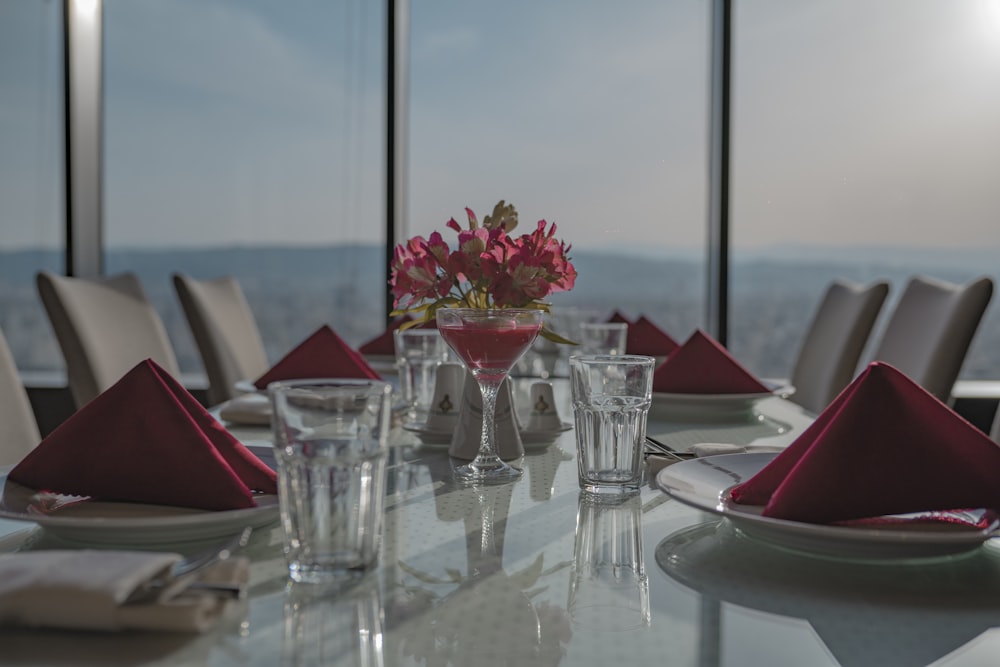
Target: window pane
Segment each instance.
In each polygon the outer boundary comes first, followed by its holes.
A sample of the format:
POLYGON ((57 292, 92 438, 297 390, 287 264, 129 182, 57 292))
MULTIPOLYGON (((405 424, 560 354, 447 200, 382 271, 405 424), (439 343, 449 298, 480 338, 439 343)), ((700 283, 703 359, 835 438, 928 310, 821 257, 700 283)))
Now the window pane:
POLYGON ((557 236, 574 245, 572 254, 580 274, 574 291, 555 295, 552 302, 621 310, 631 318, 643 313, 680 338, 701 322, 703 314, 707 157, 708 10, 704 2, 633 0, 618 3, 559 1, 496 3, 430 0, 411 3, 409 235, 440 230, 453 244, 454 240, 443 224, 452 217, 464 222, 464 207, 469 206, 482 218, 500 198, 517 205, 522 232, 543 218, 558 225, 557 236))
MULTIPOLYGON (((735 21, 732 237, 734 241, 732 348, 759 374, 787 375, 802 334, 827 282, 837 276, 862 281, 888 277, 894 289, 883 315, 890 310, 910 275, 921 272, 960 283, 995 271, 1000 197, 995 175, 1000 172, 1000 85, 1000 16, 997 3, 984 0, 880 0, 826 0, 803 3, 790 0, 738 3, 735 21)), ((998 377, 1000 370, 1000 328, 993 307, 984 322, 962 374, 965 378, 998 377)))
POLYGON ((40 269, 62 271, 64 248, 61 222, 63 218, 62 77, 61 4, 42 0, 0 3, 0 324, 20 370, 48 370, 62 368, 62 358, 35 290, 34 275, 40 269))
POLYGON ((198 369, 199 362, 168 278, 172 271, 184 271, 199 278, 236 275, 253 308, 273 362, 323 323, 330 323, 348 342, 356 345, 380 330, 384 322, 384 25, 382 6, 361 0, 343 2, 243 0, 105 0, 105 215, 108 271, 137 270, 164 317, 184 370, 198 369))

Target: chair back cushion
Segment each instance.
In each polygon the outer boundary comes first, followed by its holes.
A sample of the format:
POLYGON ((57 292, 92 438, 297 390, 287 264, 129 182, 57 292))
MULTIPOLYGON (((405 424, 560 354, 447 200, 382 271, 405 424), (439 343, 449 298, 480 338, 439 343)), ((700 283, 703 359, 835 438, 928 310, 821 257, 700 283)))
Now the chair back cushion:
POLYGON ((962 285, 947 282, 923 276, 913 276, 908 283, 892 313, 873 356, 873 360, 884 361, 896 367, 942 401, 949 400, 952 388, 957 379, 976 331, 992 296, 994 285, 992 278, 983 277, 962 285))
POLYGON ((222 277, 210 280, 196 280, 183 274, 174 274, 173 283, 204 365, 209 382, 209 403, 215 405, 235 396, 234 384, 240 380, 251 380, 266 372, 269 366, 263 342, 253 314, 238 281, 231 277, 222 277))
POLYGON ((866 286, 842 280, 835 280, 828 287, 816 311, 802 343, 789 380, 796 389, 791 399, 809 410, 818 414, 853 380, 860 358, 889 290, 889 282, 879 281, 866 286))
POLYGON ((137 364, 145 359, 152 359, 174 377, 179 377, 179 368, 172 346, 160 317, 149 301, 137 276, 131 272, 105 278, 78 278, 59 276, 44 270, 38 274, 36 281, 40 296, 65 359, 70 388, 78 409, 115 383, 137 364))

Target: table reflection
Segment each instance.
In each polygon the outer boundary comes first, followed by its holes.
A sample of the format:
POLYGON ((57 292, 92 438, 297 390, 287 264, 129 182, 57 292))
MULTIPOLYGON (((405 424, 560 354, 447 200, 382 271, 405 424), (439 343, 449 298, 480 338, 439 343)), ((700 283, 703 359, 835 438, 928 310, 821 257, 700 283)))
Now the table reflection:
POLYGON ((503 565, 504 541, 511 500, 516 484, 479 485, 451 490, 448 506, 466 508, 461 517, 465 525, 466 570, 449 569, 442 573, 423 571, 400 560, 398 567, 406 576, 405 590, 410 600, 421 600, 433 607, 429 613, 422 614, 397 629, 402 636, 402 654, 429 665, 557 665, 565 653, 565 645, 572 635, 566 610, 546 602, 535 603, 533 599, 546 589, 543 578, 568 566, 565 562, 546 569, 543 552, 526 566, 514 572, 507 572, 503 565), (443 587, 451 589, 442 595, 438 592, 443 587))
POLYGON ((573 564, 569 589, 568 608, 574 626, 598 631, 621 631, 650 626, 649 584, 644 565, 642 531, 642 507, 640 494, 635 494, 622 498, 609 498, 582 492, 579 496, 573 564))
POLYGON ((989 546, 966 554, 929 559, 852 561, 817 557, 781 548, 744 536, 726 520, 696 525, 673 534, 659 543, 655 551, 657 564, 666 574, 709 599, 770 613, 807 620, 839 663, 845 667, 924 666, 934 663, 1000 623, 996 600, 1000 598, 1000 555, 989 546))
POLYGON ((318 667, 334 663, 354 665, 358 667, 380 667, 385 664, 383 649, 383 608, 380 590, 374 578, 369 578, 347 594, 330 586, 290 582, 287 589, 284 610, 285 615, 281 659, 282 667, 318 667))

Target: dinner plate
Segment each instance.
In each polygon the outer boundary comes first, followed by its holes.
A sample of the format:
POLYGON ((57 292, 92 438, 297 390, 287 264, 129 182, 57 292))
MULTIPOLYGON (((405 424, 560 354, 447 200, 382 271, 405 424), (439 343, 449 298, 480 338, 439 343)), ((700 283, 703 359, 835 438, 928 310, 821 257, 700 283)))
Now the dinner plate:
POLYGON ((257 506, 252 508, 218 511, 134 503, 97 501, 93 499, 51 495, 39 496, 36 491, 7 480, 10 465, 0 471, 0 518, 36 523, 63 540, 98 545, 160 546, 213 539, 236 533, 248 526, 256 528, 272 523, 278 518, 278 499, 276 495, 256 495, 257 506))
MULTIPOLYGON (((841 526, 806 523, 761 516, 762 507, 736 504, 729 500, 729 489, 754 475, 775 457, 777 453, 747 453, 722 455, 686 460, 663 468, 655 478, 658 487, 673 498, 693 507, 726 517, 744 534, 797 550, 829 557, 863 559, 936 557, 975 549, 988 539, 997 535, 1000 522, 995 520, 986 528, 958 527, 954 524, 938 523, 880 525, 879 527, 841 526)), ((956 513, 956 518, 975 519, 979 516, 974 512, 956 513)))
POLYGON ((787 398, 795 393, 794 386, 767 381, 764 384, 772 389, 767 392, 727 394, 695 394, 654 392, 648 417, 677 421, 692 422, 733 421, 753 418, 755 403, 767 398, 776 397, 787 398))
MULTIPOLYGON (((526 451, 547 447, 555 441, 560 434, 572 428, 572 424, 563 422, 558 429, 542 430, 521 430, 520 435, 523 445, 526 451)), ((424 445, 447 447, 451 445, 452 431, 427 430, 422 424, 403 424, 403 429, 415 433, 424 445)))

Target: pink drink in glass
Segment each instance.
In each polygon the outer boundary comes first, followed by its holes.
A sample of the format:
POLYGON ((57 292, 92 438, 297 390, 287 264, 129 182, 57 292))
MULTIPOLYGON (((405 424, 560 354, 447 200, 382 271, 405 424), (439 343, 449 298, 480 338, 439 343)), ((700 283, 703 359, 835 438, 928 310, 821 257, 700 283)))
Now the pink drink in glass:
POLYGON ((505 374, 528 348, 536 337, 542 324, 510 322, 497 326, 495 322, 473 323, 467 322, 463 325, 455 326, 439 326, 439 332, 454 351, 459 354, 470 370, 475 374, 481 373, 486 375, 505 374))

